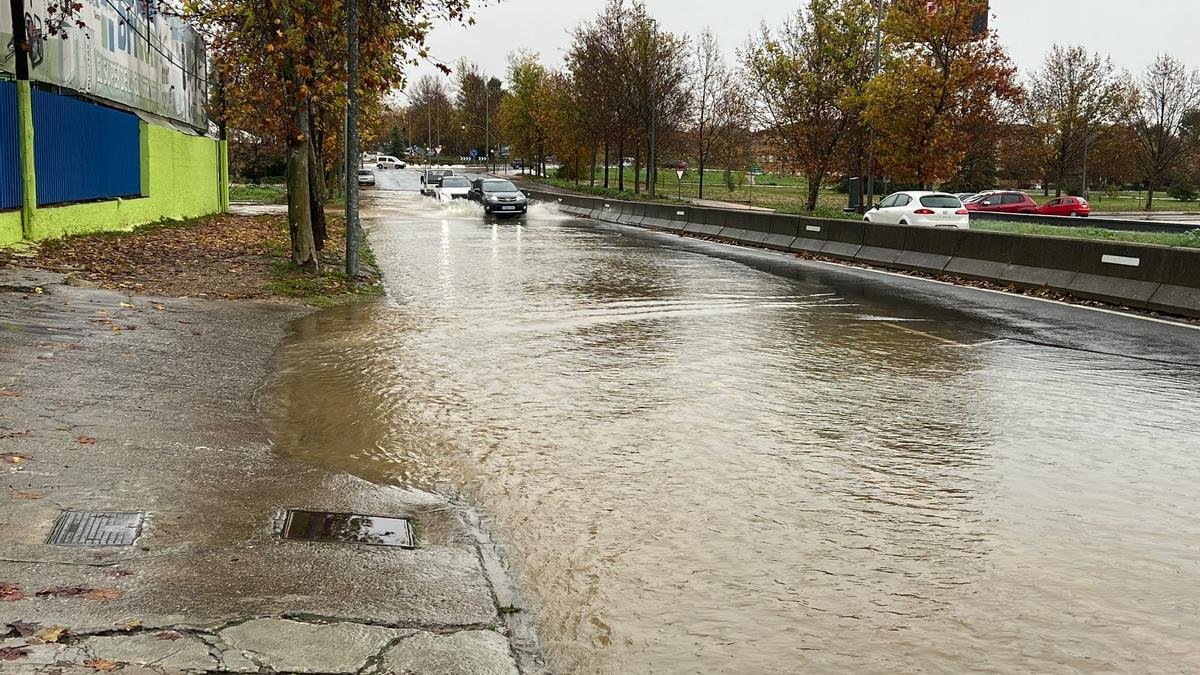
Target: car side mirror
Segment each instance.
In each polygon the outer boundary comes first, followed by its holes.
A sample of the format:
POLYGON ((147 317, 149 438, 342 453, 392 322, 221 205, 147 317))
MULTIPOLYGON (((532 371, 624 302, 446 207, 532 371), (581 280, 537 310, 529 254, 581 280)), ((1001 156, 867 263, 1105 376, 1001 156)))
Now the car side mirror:
POLYGON ((871 210, 876 210, 881 208, 881 204, 882 203, 878 202, 871 206, 871 210))
POLYGON ((989 200, 985 200, 980 204, 983 206, 991 206, 992 204, 993 203, 989 200))
POLYGON ((420 182, 423 183, 425 183, 425 177, 422 175, 420 178, 420 182))

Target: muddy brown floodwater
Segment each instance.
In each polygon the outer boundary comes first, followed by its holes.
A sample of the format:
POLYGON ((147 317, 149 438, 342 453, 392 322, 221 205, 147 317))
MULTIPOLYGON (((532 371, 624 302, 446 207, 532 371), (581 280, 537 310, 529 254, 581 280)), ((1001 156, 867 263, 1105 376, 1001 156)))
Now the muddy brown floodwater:
POLYGON ((720 672, 1200 672, 1200 368, 1039 344, 1024 328, 903 294, 888 294, 838 272, 789 278, 622 230, 571 220, 539 205, 521 222, 486 222, 472 206, 438 207, 407 192, 378 190, 367 227, 391 294, 386 302, 324 310, 297 322, 266 395, 280 453, 335 467, 384 484, 463 495, 492 515, 524 582, 553 667, 563 673, 720 672))

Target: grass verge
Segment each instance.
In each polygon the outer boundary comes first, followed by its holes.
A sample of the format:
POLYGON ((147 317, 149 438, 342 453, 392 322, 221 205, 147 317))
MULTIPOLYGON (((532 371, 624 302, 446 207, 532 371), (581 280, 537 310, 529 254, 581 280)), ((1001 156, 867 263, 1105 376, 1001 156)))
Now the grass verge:
POLYGON ((1031 235, 1042 235, 1151 244, 1178 247, 1200 248, 1200 228, 1181 234, 1167 233, 1119 231, 1092 227, 1072 227, 1002 221, 976 221, 971 223, 971 229, 1031 235))
POLYGON ((230 188, 230 202, 244 202, 270 204, 286 203, 286 188, 281 185, 234 184, 230 188))

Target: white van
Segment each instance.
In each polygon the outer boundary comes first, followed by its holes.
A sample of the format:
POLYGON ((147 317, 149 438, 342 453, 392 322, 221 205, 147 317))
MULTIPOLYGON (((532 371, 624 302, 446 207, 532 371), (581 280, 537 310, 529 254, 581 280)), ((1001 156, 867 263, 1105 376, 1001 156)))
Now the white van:
POLYGON ((406 167, 406 163, 392 156, 381 155, 376 158, 376 167, 381 170, 386 169, 402 169, 406 167))

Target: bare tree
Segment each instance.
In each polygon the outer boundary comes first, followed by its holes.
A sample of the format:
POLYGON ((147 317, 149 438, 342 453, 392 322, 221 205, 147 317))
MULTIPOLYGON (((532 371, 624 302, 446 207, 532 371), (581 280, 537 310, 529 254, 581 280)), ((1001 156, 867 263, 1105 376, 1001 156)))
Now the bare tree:
POLYGON ((1110 58, 1088 53, 1083 47, 1065 47, 1055 44, 1047 55, 1042 67, 1029 78, 1027 106, 1029 122, 1045 133, 1047 168, 1052 170, 1055 181, 1056 196, 1061 196, 1063 183, 1069 172, 1081 163, 1089 143, 1093 142, 1104 126, 1121 121, 1127 115, 1131 89, 1128 75, 1116 69, 1110 58))
POLYGON ((705 169, 714 154, 720 154, 723 146, 729 143, 738 130, 738 123, 743 117, 745 110, 740 86, 728 68, 716 37, 710 30, 706 28, 697 39, 694 67, 693 98, 695 106, 695 141, 696 155, 699 167, 699 197, 704 198, 705 169))
POLYGON ((785 155, 792 157, 808 182, 806 208, 810 211, 816 208, 820 187, 834 165, 858 118, 862 90, 871 75, 873 60, 872 46, 875 3, 865 0, 811 0, 775 32, 765 25, 741 52, 747 75, 747 89, 753 93, 752 116, 757 126, 769 132, 785 155))
POLYGON ((1200 71, 1194 70, 1189 73, 1185 65, 1173 56, 1161 55, 1147 70, 1140 83, 1134 125, 1139 170, 1147 188, 1146 211, 1152 210, 1154 190, 1165 182, 1170 173, 1181 167, 1200 149, 1200 71))

